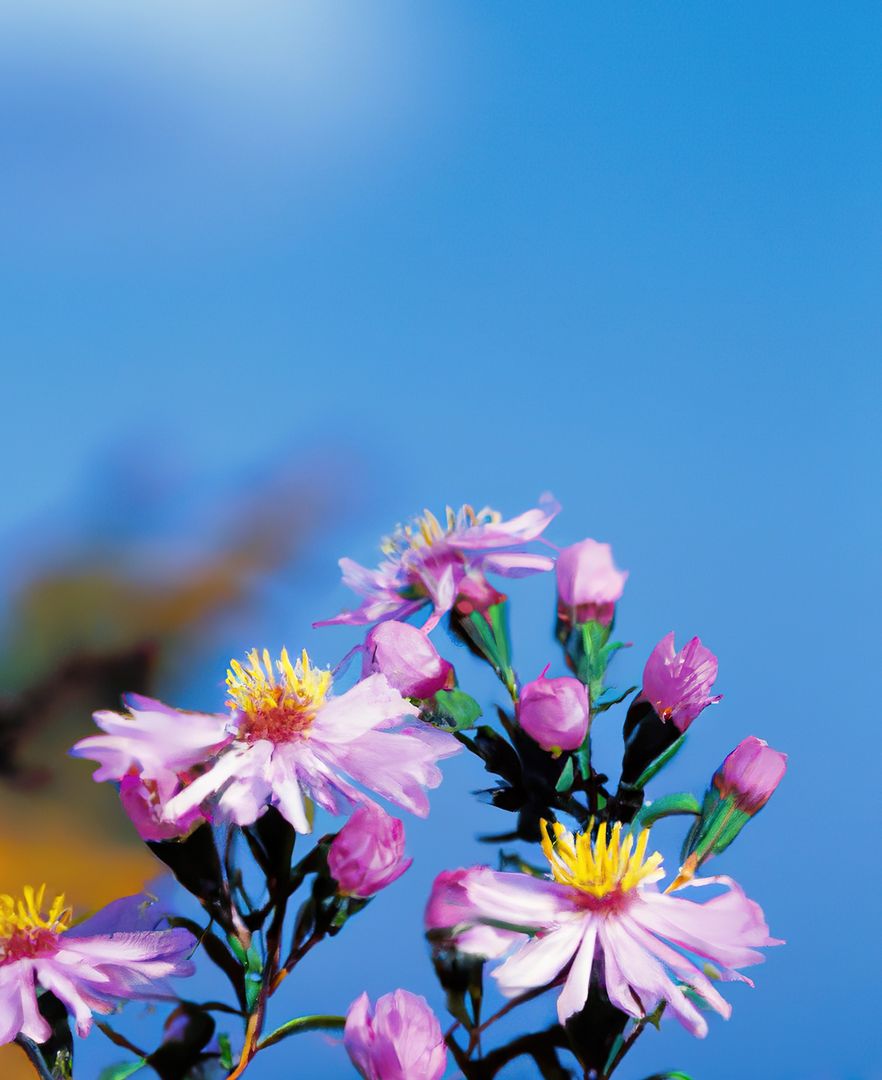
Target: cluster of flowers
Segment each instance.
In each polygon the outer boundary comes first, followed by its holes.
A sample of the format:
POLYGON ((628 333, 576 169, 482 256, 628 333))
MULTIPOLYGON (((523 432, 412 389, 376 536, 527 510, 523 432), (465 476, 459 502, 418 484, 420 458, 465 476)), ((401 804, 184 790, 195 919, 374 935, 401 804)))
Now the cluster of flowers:
MULTIPOLYGON (((71 752, 99 763, 93 778, 117 784, 122 804, 138 831, 226 932, 239 1008, 247 1026, 241 1056, 226 1062, 235 1078, 260 1050, 286 1032, 260 1040, 267 998, 308 950, 407 870, 404 827, 378 800, 422 817, 430 811, 427 793, 442 781, 438 762, 466 748, 482 756, 503 737, 486 727, 470 740, 480 708, 459 689, 453 665, 441 656, 429 635, 447 615, 453 631, 496 670, 513 699, 507 733, 521 758, 540 752, 542 781, 518 784, 505 772, 493 801, 519 813, 519 840, 538 840, 548 865, 544 872, 524 862, 518 872, 481 866, 441 872, 427 901, 426 928, 437 956, 501 962, 493 973, 501 994, 513 999, 554 987, 561 1027, 591 1005, 593 992, 639 1026, 666 1007, 692 1034, 705 1035, 704 1005, 727 1017, 731 1008, 714 984, 719 979, 748 981, 740 970, 763 959, 757 948, 774 944, 758 905, 728 876, 696 877, 700 865, 724 849, 770 797, 785 771, 785 756, 751 735, 718 768, 702 804, 687 794, 645 803, 643 787, 679 748, 692 722, 715 701, 716 657, 695 637, 677 652, 672 632, 653 648, 625 724, 625 756, 619 792, 609 793, 590 763, 591 725, 615 701, 603 683, 609 660, 619 646, 608 641, 627 576, 615 567, 609 546, 589 539, 560 551, 530 551, 560 508, 549 499, 507 522, 492 510, 448 512, 444 524, 429 512, 384 542, 384 561, 375 571, 341 559, 344 581, 363 598, 359 606, 321 624, 367 625, 356 685, 338 692, 339 673, 314 665, 304 650, 297 659, 255 650, 229 666, 224 712, 187 712, 135 694, 126 697, 126 712, 101 711, 94 716, 101 733, 80 740, 71 752), (511 577, 556 570, 558 635, 573 674, 519 682, 511 667, 504 598, 488 580, 488 573, 511 577), (223 879, 219 858, 212 892, 181 867, 180 851, 191 853, 218 830, 245 837, 266 877, 269 902, 260 910, 236 896, 235 874, 223 879), (662 854, 650 849, 650 825, 668 812, 692 815, 693 823, 674 883, 661 892, 662 854), (300 911, 291 952, 283 962, 280 944, 287 902, 308 874, 315 874, 309 919, 300 911), (312 832, 316 808, 349 819, 292 868, 294 838, 312 832), (556 820, 563 812, 576 819, 572 831, 556 820), (407 622, 428 608, 422 626, 407 622)), ((38 987, 60 1000, 86 1035, 93 1012, 106 1013, 126 998, 173 996, 167 978, 191 974, 196 937, 138 900, 119 901, 76 927, 60 896, 43 915, 43 891, 26 890, 22 901, 0 895, 0 1041, 46 1042, 51 1034, 37 997, 38 987)), ((467 1077, 475 1040, 465 1050, 446 1037, 425 999, 398 989, 372 1005, 365 994, 325 1026, 343 1027, 345 1046, 358 1073, 372 1080, 438 1080, 445 1072, 449 1047, 467 1077)), ((476 1031, 479 1017, 456 1018, 476 1031)))

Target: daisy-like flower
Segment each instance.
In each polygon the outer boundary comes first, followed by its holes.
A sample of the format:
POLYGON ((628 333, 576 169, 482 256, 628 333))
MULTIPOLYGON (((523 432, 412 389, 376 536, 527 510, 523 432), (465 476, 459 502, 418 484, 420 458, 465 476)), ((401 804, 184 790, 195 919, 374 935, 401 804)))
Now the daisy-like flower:
POLYGON ((727 891, 702 903, 659 892, 655 884, 664 876, 661 853, 646 854, 649 835, 645 829, 637 839, 616 822, 610 833, 602 823, 595 834, 572 834, 560 825, 544 826, 543 850, 549 861, 552 880, 478 867, 438 880, 427 913, 428 929, 438 931, 438 916, 447 920, 458 949, 469 952, 468 926, 481 923, 521 930, 516 951, 493 973, 503 994, 510 997, 561 980, 563 987, 558 1000, 558 1014, 562 1023, 585 1006, 592 977, 601 982, 611 1002, 636 1019, 650 1015, 663 1002, 690 1033, 703 1038, 708 1025, 685 991, 690 989, 725 1018, 732 1010, 704 971, 707 962, 717 968, 722 979, 751 982, 737 971, 764 958, 756 948, 780 943, 770 938, 761 909, 728 877, 692 879, 690 886, 723 885, 727 891), (684 954, 697 955, 697 963, 684 954))
POLYGON ((44 915, 45 884, 38 891, 26 886, 20 899, 0 894, 0 1046, 10 1042, 20 1033, 38 1043, 48 1041, 52 1030, 38 1009, 36 993, 38 985, 54 994, 74 1017, 78 1034, 85 1037, 92 1025, 92 1013, 111 1013, 122 999, 172 997, 167 978, 192 975, 194 968, 189 958, 197 940, 185 929, 154 930, 143 896, 117 901, 75 927, 71 925, 72 912, 58 895, 44 915))
POLYGON ((511 578, 553 569, 553 558, 523 550, 524 545, 539 538, 561 507, 549 496, 544 496, 539 506, 505 522, 498 512, 487 508, 477 511, 465 504, 458 512, 448 507, 443 525, 429 510, 409 525, 401 526, 380 545, 386 559, 373 571, 347 558, 340 559, 344 583, 364 599, 359 607, 314 625, 350 624, 363 625, 386 619, 404 619, 428 604, 434 609, 424 629, 430 630, 459 600, 478 610, 494 602, 498 595, 486 579, 488 571, 511 578))
POLYGON ((268 650, 250 652, 245 666, 233 660, 227 678, 231 716, 222 719, 211 743, 223 732, 230 732, 231 739, 214 758, 206 755, 206 770, 167 802, 166 813, 176 820, 208 802, 215 814, 243 826, 253 823, 268 805, 275 805, 298 832, 311 832, 310 798, 334 815, 346 812, 357 804, 371 801, 358 785, 420 816, 427 816, 429 805, 425 790, 436 787, 442 778, 436 762, 462 749, 453 737, 419 721, 399 726, 419 713, 380 673, 372 674, 338 697, 332 694, 332 672, 312 666, 305 651, 294 665, 284 648, 274 666, 268 650))

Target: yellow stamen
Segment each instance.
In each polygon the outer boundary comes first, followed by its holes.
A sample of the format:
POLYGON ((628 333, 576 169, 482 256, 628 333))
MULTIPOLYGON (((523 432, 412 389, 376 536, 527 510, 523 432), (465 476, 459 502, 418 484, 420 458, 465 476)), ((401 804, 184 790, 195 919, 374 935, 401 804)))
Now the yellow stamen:
POLYGON ((495 524, 502 520, 500 513, 486 507, 479 511, 467 504, 462 506, 458 512, 448 505, 445 510, 443 525, 433 513, 428 509, 409 524, 398 527, 391 536, 384 538, 380 548, 386 556, 400 554, 409 549, 419 549, 431 546, 456 530, 480 525, 495 524))
POLYGON ((541 821, 543 837, 541 847, 549 862, 554 880, 574 887, 596 898, 605 897, 614 892, 624 893, 635 888, 643 882, 657 881, 665 874, 661 869, 662 855, 657 851, 645 858, 650 830, 642 830, 634 847, 634 835, 628 832, 622 840, 622 823, 616 822, 608 835, 606 822, 600 825, 594 842, 591 836, 594 824, 593 818, 586 833, 572 834, 559 823, 551 823, 552 837, 547 821, 541 821))
POLYGON ((245 714, 247 731, 254 737, 276 739, 302 732, 309 727, 330 689, 332 678, 331 671, 312 666, 305 649, 295 664, 291 663, 287 650, 283 648, 274 668, 269 651, 265 649, 260 653, 255 649, 246 655, 247 668, 235 660, 231 661, 226 680, 229 696, 227 705, 245 714))
POLYGON ((18 934, 30 934, 37 931, 47 931, 59 933, 69 928, 72 916, 72 910, 65 906, 63 894, 56 896, 45 917, 42 913, 46 888, 45 883, 36 891, 30 886, 25 886, 22 891, 22 898, 17 899, 7 894, 0 894, 0 939, 7 940, 18 934))

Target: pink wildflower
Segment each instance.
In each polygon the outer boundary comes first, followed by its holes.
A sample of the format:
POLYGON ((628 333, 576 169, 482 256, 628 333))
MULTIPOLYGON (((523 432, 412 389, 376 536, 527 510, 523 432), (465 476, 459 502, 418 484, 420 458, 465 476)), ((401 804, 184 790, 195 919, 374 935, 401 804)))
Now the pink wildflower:
POLYGON ((737 807, 749 814, 755 814, 764 806, 776 789, 786 771, 787 755, 771 748, 765 741, 754 736, 750 736, 743 740, 726 758, 714 777, 714 784, 722 798, 732 797, 737 807))
POLYGON ((616 603, 622 596, 628 572, 618 570, 614 565, 611 546, 589 538, 562 550, 558 556, 556 567, 559 613, 570 622, 581 623, 593 620, 607 626, 612 622, 616 603))
POLYGON ((447 1051, 437 1018, 423 997, 399 989, 378 999, 373 1009, 366 993, 357 998, 349 1008, 344 1029, 344 1044, 352 1062, 364 1080, 440 1080, 446 1068, 447 1051))
POLYGON ((697 636, 692 638, 679 652, 675 652, 674 632, 672 631, 660 640, 651 653, 644 670, 642 692, 662 720, 671 720, 680 733, 684 733, 704 708, 721 700, 722 695, 710 696, 709 692, 717 676, 718 666, 717 657, 703 645, 697 636))
POLYGON ((381 546, 386 558, 376 570, 369 570, 347 558, 340 560, 344 583, 365 599, 358 608, 314 625, 348 624, 361 625, 387 619, 403 619, 428 604, 434 609, 425 629, 430 630, 463 596, 470 607, 494 602, 499 596, 486 580, 488 571, 511 578, 553 569, 552 557, 523 551, 524 545, 539 538, 560 507, 550 496, 545 496, 540 506, 505 522, 498 512, 487 509, 476 512, 468 505, 455 512, 448 507, 444 525, 428 510, 411 525, 401 526, 381 546))
POLYGON ((432 697, 436 692, 451 685, 453 678, 453 666, 441 657, 424 631, 407 623, 389 620, 375 625, 367 635, 363 653, 363 677, 375 672, 382 672, 392 687, 408 698, 425 699, 432 697))
POLYGON ((328 855, 328 869, 338 885, 340 893, 361 898, 369 898, 393 882, 407 870, 413 860, 404 857, 405 835, 404 824, 375 805, 358 807, 331 843, 328 855))
MULTIPOLYGON (((506 924, 531 936, 513 938, 521 944, 494 973, 502 993, 511 997, 560 980, 558 1015, 562 1023, 585 1006, 592 974, 601 981, 612 1004, 638 1019, 652 1014, 663 1001, 689 1032, 703 1038, 708 1024, 684 991, 688 987, 726 1018, 732 1010, 703 970, 708 961, 720 970, 722 979, 748 981, 737 969, 763 960, 756 947, 779 943, 770 938, 761 910, 729 877, 692 879, 691 886, 723 885, 728 891, 702 903, 659 892, 654 884, 664 875, 659 852, 645 857, 649 831, 623 837, 618 823, 609 834, 602 823, 593 842, 588 834, 573 835, 555 823, 553 840, 546 830, 543 848, 551 867, 553 881, 478 867, 462 872, 456 883, 462 900, 460 922, 506 924), (699 957, 695 963, 684 952, 699 957)), ((461 935, 455 945, 463 950, 461 935)))
POLYGON ((146 919, 144 898, 132 897, 112 904, 76 927, 71 927, 71 910, 65 907, 63 896, 56 897, 47 914, 43 915, 44 885, 38 892, 25 887, 22 900, 16 901, 9 895, 0 895, 0 1046, 10 1042, 20 1033, 38 1043, 48 1041, 52 1030, 38 1009, 36 994, 38 986, 54 994, 74 1017, 78 1034, 85 1036, 91 1028, 93 1013, 109 1014, 122 999, 173 996, 165 980, 194 973, 189 957, 197 940, 185 929, 156 930, 146 919))
POLYGON ((520 692, 517 712, 519 724, 543 749, 551 751, 572 750, 581 746, 587 733, 590 717, 588 693, 585 687, 579 680, 568 676, 547 679, 544 671, 539 678, 525 685, 520 692))

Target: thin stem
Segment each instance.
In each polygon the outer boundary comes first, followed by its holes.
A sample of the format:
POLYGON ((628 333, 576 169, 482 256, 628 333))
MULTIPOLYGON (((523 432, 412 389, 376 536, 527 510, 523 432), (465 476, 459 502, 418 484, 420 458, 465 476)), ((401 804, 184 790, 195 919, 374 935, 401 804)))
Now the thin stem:
POLYGON ((345 1017, 337 1015, 330 1015, 324 1014, 299 1017, 287 1022, 260 1041, 257 1047, 258 1052, 293 1034, 307 1031, 332 1029, 341 1030, 345 1024, 345 1017))
POLYGON ((145 1058, 149 1056, 147 1051, 143 1050, 133 1043, 127 1037, 116 1031, 108 1024, 105 1021, 97 1020, 96 1025, 108 1039, 116 1045, 133 1053, 138 1057, 145 1058))
POLYGON ((532 1000, 544 994, 553 988, 561 985, 564 979, 558 979, 541 987, 531 989, 510 1000, 484 1022, 470 1033, 470 1042, 467 1052, 469 1056, 472 1054, 480 1036, 493 1024, 515 1008, 532 1000))
POLYGON ((22 1048, 41 1080, 53 1080, 52 1074, 44 1060, 37 1045, 33 1041, 22 1035, 17 1035, 14 1041, 22 1048))

